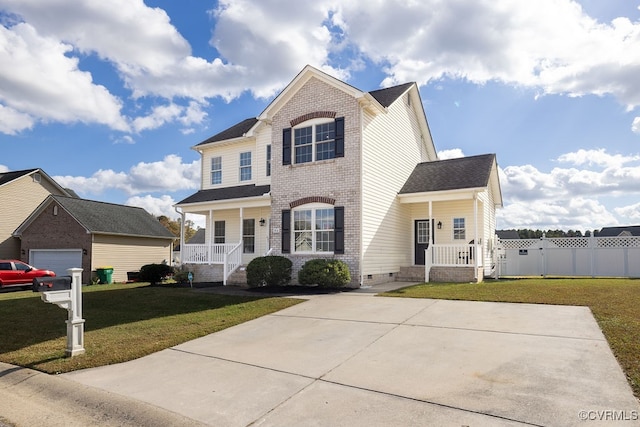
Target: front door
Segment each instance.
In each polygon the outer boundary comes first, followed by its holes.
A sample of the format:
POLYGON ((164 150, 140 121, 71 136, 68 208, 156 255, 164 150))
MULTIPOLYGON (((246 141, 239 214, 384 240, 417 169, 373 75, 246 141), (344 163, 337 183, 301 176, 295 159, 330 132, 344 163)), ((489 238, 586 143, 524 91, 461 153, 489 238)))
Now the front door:
POLYGON ((425 251, 428 247, 430 239, 430 229, 428 220, 415 220, 414 227, 414 246, 415 260, 414 258, 415 265, 425 265, 425 251))

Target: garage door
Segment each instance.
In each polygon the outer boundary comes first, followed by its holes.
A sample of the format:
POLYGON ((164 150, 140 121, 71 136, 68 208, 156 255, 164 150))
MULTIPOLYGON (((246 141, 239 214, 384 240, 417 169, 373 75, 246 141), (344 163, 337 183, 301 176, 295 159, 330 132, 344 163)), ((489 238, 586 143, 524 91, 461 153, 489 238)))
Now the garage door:
POLYGON ((30 264, 35 267, 41 269, 48 269, 54 271, 59 276, 67 275, 67 269, 72 268, 82 268, 82 250, 30 250, 30 264))

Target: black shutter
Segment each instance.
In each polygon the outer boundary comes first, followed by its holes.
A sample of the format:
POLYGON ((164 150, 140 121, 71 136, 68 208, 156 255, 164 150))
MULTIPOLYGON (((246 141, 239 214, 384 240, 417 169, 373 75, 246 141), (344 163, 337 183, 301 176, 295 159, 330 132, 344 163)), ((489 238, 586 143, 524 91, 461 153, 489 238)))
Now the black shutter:
POLYGON ((345 254, 344 241, 344 207, 334 207, 334 221, 335 219, 334 238, 335 242, 334 251, 335 254, 345 254))
POLYGON ((344 157, 344 117, 340 117, 335 119, 335 157, 344 157))
POLYGON ((281 253, 291 253, 291 210, 282 210, 282 244, 281 253))
POLYGON ((283 129, 283 165, 291 165, 292 150, 291 139, 291 128, 283 129))

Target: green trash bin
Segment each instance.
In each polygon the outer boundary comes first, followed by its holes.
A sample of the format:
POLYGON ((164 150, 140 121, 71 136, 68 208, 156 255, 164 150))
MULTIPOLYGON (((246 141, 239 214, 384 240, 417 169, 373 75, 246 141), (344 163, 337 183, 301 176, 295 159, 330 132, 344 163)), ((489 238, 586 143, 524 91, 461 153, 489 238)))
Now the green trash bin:
POLYGON ((111 284, 112 282, 112 278, 113 268, 111 267, 100 267, 96 269, 96 271, 99 281, 100 284, 111 284))

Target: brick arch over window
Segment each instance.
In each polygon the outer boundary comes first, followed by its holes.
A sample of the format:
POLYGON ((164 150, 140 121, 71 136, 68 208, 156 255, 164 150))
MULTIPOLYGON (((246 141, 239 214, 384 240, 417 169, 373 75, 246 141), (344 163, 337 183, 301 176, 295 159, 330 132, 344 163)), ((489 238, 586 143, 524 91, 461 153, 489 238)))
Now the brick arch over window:
POLYGON ((306 204, 313 203, 322 203, 326 204, 335 205, 335 199, 327 197, 317 196, 313 196, 311 197, 307 197, 299 199, 290 203, 290 208, 292 209, 299 206, 306 204))
POLYGON ((319 118, 328 118, 335 119, 336 115, 336 112, 326 111, 315 111, 317 112, 308 113, 291 120, 290 124, 293 127, 308 120, 319 118))

